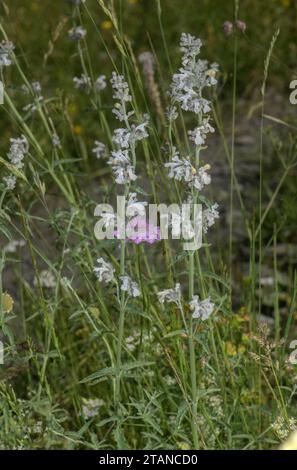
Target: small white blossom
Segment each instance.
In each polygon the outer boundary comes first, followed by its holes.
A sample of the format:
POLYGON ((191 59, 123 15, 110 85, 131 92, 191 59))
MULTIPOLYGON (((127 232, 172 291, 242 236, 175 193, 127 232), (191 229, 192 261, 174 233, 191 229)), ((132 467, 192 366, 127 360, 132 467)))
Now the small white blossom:
POLYGON ((135 174, 134 169, 132 165, 129 164, 124 167, 113 167, 114 177, 115 175, 115 180, 117 184, 126 184, 136 180, 138 178, 135 174))
POLYGON ((26 137, 22 135, 20 138, 12 138, 10 139, 11 145, 9 151, 7 155, 12 165, 13 165, 18 169, 22 168, 24 165, 22 159, 23 161, 24 156, 28 153, 29 147, 28 141, 27 141, 26 137))
POLYGON ((203 119, 203 122, 201 126, 197 127, 192 131, 188 131, 189 138, 194 142, 196 146, 200 146, 204 144, 208 133, 212 133, 214 132, 214 128, 209 124, 209 120, 207 119, 203 119))
POLYGON ((11 56, 15 47, 13 43, 9 41, 3 40, 0 44, 0 67, 7 67, 11 65, 12 63, 11 56))
POLYGON ((33 81, 31 85, 34 92, 39 95, 41 93, 42 89, 41 85, 39 81, 35 81, 34 83, 33 81))
POLYGON ((205 185, 210 184, 211 178, 207 171, 210 168, 208 164, 198 169, 198 171, 194 168, 188 158, 180 158, 177 152, 172 158, 171 162, 165 163, 165 167, 169 168, 169 178, 188 183, 189 187, 194 187, 198 190, 201 191, 205 185))
POLYGON ((13 190, 15 188, 16 184, 16 177, 14 175, 10 175, 2 178, 6 186, 6 189, 9 190, 13 190))
POLYGON ((114 143, 120 147, 120 148, 125 149, 129 148, 129 144, 130 132, 128 129, 124 128, 119 128, 114 131, 113 139, 112 137, 112 139, 114 143))
POLYGON ((61 141, 59 137, 55 132, 52 136, 52 142, 54 147, 56 147, 60 148, 61 146, 61 141))
POLYGON ((145 201, 141 201, 141 202, 137 200, 137 195, 134 191, 133 193, 129 193, 126 210, 126 213, 127 217, 132 217, 135 215, 140 216, 144 216, 146 213, 145 206, 147 206, 147 202, 145 201))
POLYGON ((71 40, 75 41, 79 41, 83 39, 86 36, 87 32, 83 27, 79 26, 78 27, 74 27, 70 30, 68 31, 68 35, 71 40))
POLYGON ((23 93, 21 94, 28 95, 30 94, 30 90, 28 86, 26 84, 22 84, 20 87, 20 91, 23 93))
POLYGON ((169 168, 169 175, 168 173, 169 178, 174 179, 178 181, 182 181, 183 180, 187 182, 192 181, 195 170, 188 159, 184 158, 180 158, 178 153, 173 149, 175 154, 173 156, 171 162, 165 163, 164 167, 169 168))
POLYGON ((219 213, 218 211, 219 205, 216 203, 209 208, 203 211, 203 232, 206 233, 208 232, 209 227, 213 226, 215 224, 215 220, 219 218, 219 213))
POLYGON ((166 108, 166 115, 169 121, 171 121, 171 122, 177 119, 178 118, 178 114, 176 106, 171 105, 166 108))
POLYGON ((95 158, 99 159, 103 158, 106 154, 106 146, 102 143, 100 141, 96 140, 94 143, 95 145, 92 150, 92 153, 97 157, 95 158))
POLYGON ((126 149, 133 145, 138 141, 148 137, 147 127, 148 125, 148 116, 144 115, 142 124, 136 125, 132 124, 129 129, 123 128, 119 128, 114 131, 113 141, 117 146, 121 148, 126 149))
POLYGON ((90 91, 91 87, 91 78, 85 74, 83 74, 79 77, 74 77, 73 80, 74 84, 76 89, 82 90, 88 92, 90 91))
POLYGON ((195 318, 200 319, 203 321, 207 320, 210 316, 214 309, 214 305, 211 301, 210 298, 208 298, 202 301, 199 300, 199 296, 195 295, 194 295, 192 300, 189 302, 190 310, 193 312, 192 317, 195 318))
POLYGON ((100 399, 83 399, 82 413, 83 417, 87 420, 91 418, 96 416, 98 414, 100 407, 104 406, 105 404, 104 400, 100 399))
POLYGON ((113 151, 111 152, 111 156, 107 163, 112 166, 118 166, 122 165, 123 166, 129 163, 130 163, 130 161, 129 154, 127 150, 116 150, 118 151, 113 151))
POLYGON ((136 180, 137 176, 135 175, 133 166, 131 164, 128 151, 126 150, 120 150, 116 151, 111 151, 111 157, 107 163, 112 166, 113 172, 114 172, 115 180, 117 184, 125 184, 130 182, 136 180))
POLYGON ((122 282, 121 286, 121 290, 127 292, 128 294, 129 295, 133 297, 137 297, 141 295, 138 284, 134 281, 128 276, 121 276, 120 278, 122 282))
POLYGON ((190 181, 191 185, 192 185, 199 191, 201 191, 204 187, 205 186, 210 184, 211 182, 211 176, 206 171, 210 168, 209 165, 205 165, 204 167, 200 167, 196 173, 190 181))
POLYGON ((173 377, 169 375, 166 375, 164 378, 164 379, 166 383, 168 387, 169 385, 169 387, 175 385, 176 383, 176 379, 173 377))
POLYGON ((287 420, 285 420, 283 416, 278 416, 274 423, 272 424, 272 428, 273 430, 276 434, 279 439, 282 440, 286 439, 289 435, 289 434, 297 429, 297 424, 296 419, 291 417, 287 420))
MULTIPOLYGON (((56 285, 56 280, 52 272, 47 270, 42 270, 39 275, 39 281, 41 286, 47 288, 54 288, 56 285)), ((34 279, 34 285, 37 286, 38 284, 38 280, 36 276, 34 279)))
POLYGON ((120 75, 119 76, 116 72, 112 72, 112 74, 111 83, 114 91, 113 96, 114 99, 117 99, 121 101, 128 102, 132 101, 132 98, 129 91, 128 83, 125 81, 124 76, 120 75))
POLYGON ((35 102, 29 104, 23 107, 23 111, 30 113, 28 114, 33 114, 38 108, 39 106, 43 104, 44 98, 44 97, 40 95, 35 100, 35 102))
POLYGON ((101 75, 96 79, 95 84, 95 88, 97 91, 101 91, 105 89, 107 85, 106 82, 106 77, 105 75, 101 75))
POLYGON ((8 253, 12 253, 16 252, 17 248, 25 246, 25 241, 22 239, 18 240, 12 240, 4 246, 3 250, 8 253))
POLYGON ((180 48, 183 53, 187 56, 193 56, 193 57, 197 56, 200 52, 202 45, 202 41, 198 38, 196 38, 190 34, 184 33, 181 34, 180 44, 180 48))
POLYGON ((202 60, 198 58, 202 44, 201 40, 189 34, 182 33, 180 44, 181 50, 183 54, 182 61, 182 66, 177 73, 173 75, 173 79, 171 87, 171 94, 172 102, 178 102, 183 110, 193 112, 196 114, 207 113, 211 110, 209 101, 202 96, 203 89, 216 84, 215 76, 217 72, 218 68, 217 64, 212 64, 209 66, 208 61, 202 60))
POLYGON ((174 288, 168 289, 161 291, 157 294, 159 302, 164 305, 164 302, 171 303, 180 303, 181 297, 181 290, 180 285, 181 284, 177 283, 174 288))
POLYGON ((114 107, 112 111, 114 113, 118 120, 127 122, 130 117, 134 114, 133 111, 127 111, 126 107, 126 103, 130 102, 132 101, 132 97, 130 94, 129 88, 127 83, 122 75, 119 75, 114 72, 112 74, 111 83, 114 91, 113 96, 114 99, 119 100, 119 102, 115 103, 114 107))
POLYGON ((112 282, 115 280, 114 274, 115 270, 111 264, 111 263, 107 262, 102 258, 98 258, 97 261, 98 266, 95 266, 93 269, 99 281, 101 282, 103 281, 107 283, 112 282))
MULTIPOLYGON (((133 334, 127 337, 126 337, 125 341, 126 349, 130 352, 136 351, 135 350, 139 341, 140 333, 138 332, 133 332, 133 334)), ((144 343, 144 339, 143 337, 143 341, 144 343)))

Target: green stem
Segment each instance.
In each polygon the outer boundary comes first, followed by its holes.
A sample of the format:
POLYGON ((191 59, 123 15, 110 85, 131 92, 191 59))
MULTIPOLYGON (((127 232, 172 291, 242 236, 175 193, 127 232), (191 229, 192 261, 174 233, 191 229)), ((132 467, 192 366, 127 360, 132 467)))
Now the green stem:
MULTIPOLYGON (((191 383, 192 399, 192 408, 191 419, 193 442, 194 448, 197 449, 199 448, 198 434, 197 423, 197 392, 196 369, 196 364, 195 349, 193 331, 193 321, 192 316, 190 316, 189 335, 190 366, 191 383)), ((189 300, 193 299, 194 289, 194 251, 189 252, 189 300)))
MULTIPOLYGON (((121 393, 121 366, 122 346, 124 333, 125 315, 125 292, 121 290, 120 293, 120 313, 118 335, 117 341, 116 360, 116 370, 115 393, 115 410, 119 416, 119 408, 121 393)), ((123 276, 125 275, 125 240, 121 240, 120 268, 120 275, 123 276)), ((120 420, 117 423, 118 432, 121 425, 120 420)))

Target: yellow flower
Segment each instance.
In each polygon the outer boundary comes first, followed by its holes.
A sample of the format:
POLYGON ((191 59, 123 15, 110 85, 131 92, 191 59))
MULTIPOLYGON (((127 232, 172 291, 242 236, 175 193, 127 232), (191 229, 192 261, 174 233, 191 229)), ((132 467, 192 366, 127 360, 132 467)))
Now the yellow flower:
POLYGON ((184 451, 190 450, 190 447, 188 443, 186 442, 178 442, 178 448, 182 450, 186 450, 184 451))
POLYGON ((113 25, 111 21, 110 20, 106 20, 101 23, 101 28, 105 30, 108 30, 112 29, 113 25))
POLYGON ((226 343, 226 352, 228 356, 235 356, 237 355, 237 351, 236 347, 232 342, 228 341, 226 343))
POLYGON ((94 307, 91 307, 90 310, 91 314, 95 317, 99 317, 100 316, 100 312, 98 308, 94 307))
POLYGON ((14 302, 13 298, 7 293, 3 293, 2 296, 2 309, 4 313, 9 313, 11 312, 13 308, 14 302))
POLYGON ((73 132, 77 135, 81 135, 83 131, 82 132, 82 127, 79 125, 75 125, 73 128, 73 132))

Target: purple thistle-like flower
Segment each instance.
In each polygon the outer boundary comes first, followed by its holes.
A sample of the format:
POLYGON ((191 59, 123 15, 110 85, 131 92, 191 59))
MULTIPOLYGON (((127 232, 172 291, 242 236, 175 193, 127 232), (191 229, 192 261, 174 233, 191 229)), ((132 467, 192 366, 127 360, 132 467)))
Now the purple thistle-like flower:
MULTIPOLYGON (((139 244, 144 242, 152 244, 161 239, 160 230, 159 226, 154 226, 145 219, 145 218, 140 216, 136 216, 128 222, 126 232, 126 241, 130 241, 138 245, 139 244)), ((114 233, 115 238, 119 238, 119 232, 117 229, 114 233)))

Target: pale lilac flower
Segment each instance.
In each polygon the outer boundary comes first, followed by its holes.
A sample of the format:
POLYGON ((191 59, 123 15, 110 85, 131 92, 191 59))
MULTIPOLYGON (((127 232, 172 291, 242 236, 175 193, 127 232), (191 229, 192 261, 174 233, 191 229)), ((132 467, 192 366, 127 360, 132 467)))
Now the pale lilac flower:
POLYGON ((128 276, 121 276, 120 278, 122 283, 121 286, 121 290, 128 293, 128 295, 129 295, 133 297, 137 297, 141 295, 138 284, 134 281, 128 276))
POLYGON ((181 300, 181 290, 180 285, 181 284, 177 283, 174 288, 168 289, 161 291, 157 294, 159 302, 164 305, 164 302, 170 303, 174 303, 179 304, 181 300))
POLYGON ((151 224, 142 216, 136 216, 128 222, 127 227, 127 240, 131 241, 137 245, 144 242, 151 244, 155 243, 155 242, 160 240, 160 228, 151 224))
POLYGON ((246 29, 246 23, 240 20, 236 20, 235 25, 237 29, 243 33, 245 33, 246 29))
POLYGON ((199 300, 199 296, 195 295, 194 295, 192 299, 189 303, 190 309, 193 312, 192 317, 196 319, 200 319, 204 321, 208 319, 212 313, 214 309, 214 305, 211 301, 210 298, 208 298, 202 301, 199 300))
POLYGON ((95 266, 93 269, 99 281, 109 283, 114 281, 115 279, 114 274, 115 270, 111 264, 111 263, 107 262, 102 258, 98 258, 97 261, 98 266, 95 266))
POLYGON ((233 31, 233 23, 229 21, 225 21, 222 26, 222 29, 224 33, 227 37, 231 35, 233 31))

